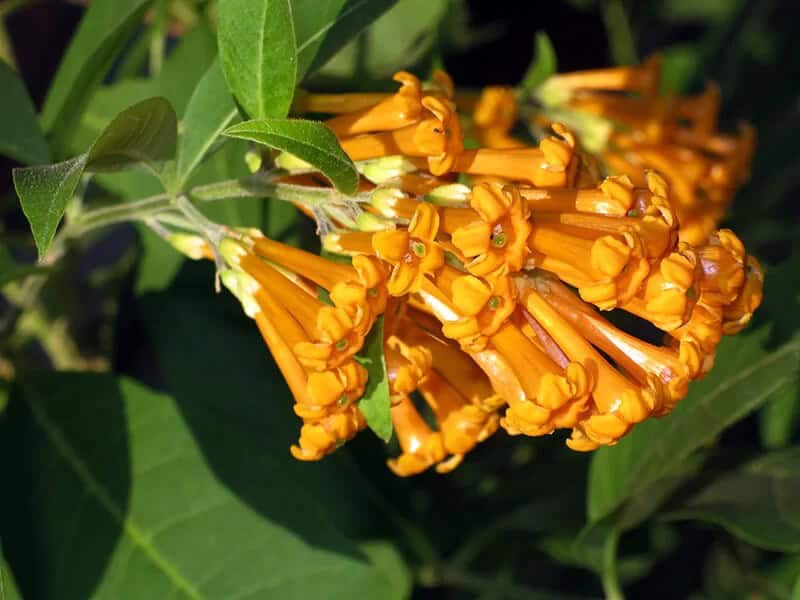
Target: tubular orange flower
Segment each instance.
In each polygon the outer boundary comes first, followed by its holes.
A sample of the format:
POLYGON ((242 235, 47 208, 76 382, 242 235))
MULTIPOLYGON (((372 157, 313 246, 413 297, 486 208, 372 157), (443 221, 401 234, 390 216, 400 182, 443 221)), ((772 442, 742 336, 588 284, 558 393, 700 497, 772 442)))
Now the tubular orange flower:
POLYGON ((512 314, 516 303, 516 289, 508 276, 501 276, 488 283, 474 276, 459 276, 456 270, 445 266, 437 280, 437 285, 451 297, 454 306, 462 316, 456 321, 444 323, 442 331, 446 337, 458 341, 464 352, 479 352, 485 349, 489 339, 512 314))
POLYGON ((339 143, 352 160, 357 161, 399 154, 408 157, 425 158, 427 167, 433 175, 442 175, 450 170, 456 157, 463 147, 460 119, 450 101, 432 96, 425 96, 420 102, 430 115, 410 125, 389 131, 342 138, 339 143))
POLYGON ((387 463, 396 474, 403 476, 419 473, 435 464, 438 473, 447 473, 459 465, 466 453, 497 430, 499 422, 497 410, 503 403, 492 390, 486 379, 468 358, 432 335, 423 331, 406 313, 394 322, 394 333, 386 340, 386 360, 395 400, 392 409, 392 418, 403 453, 387 463), (437 425, 437 430, 430 429, 407 394, 417 390, 433 412, 437 425))
POLYGON ((491 86, 483 89, 472 113, 478 139, 482 146, 489 148, 502 149, 525 147, 523 143, 508 135, 517 120, 517 103, 513 89, 501 86, 491 86))
POLYGON ((387 285, 389 293, 393 296, 401 296, 418 290, 426 276, 433 273, 444 264, 444 253, 435 241, 439 226, 439 214, 434 206, 421 202, 417 207, 407 230, 379 232, 372 236, 372 246, 376 256, 394 265, 387 285))
POLYGON ((661 74, 661 59, 659 55, 653 55, 640 65, 617 67, 582 71, 555 75, 545 83, 553 89, 571 92, 578 90, 599 90, 621 92, 636 92, 648 97, 652 97, 657 93, 661 74))
POLYGON ((353 321, 354 327, 363 337, 369 331, 377 316, 384 312, 388 295, 385 286, 387 277, 386 270, 381 262, 373 257, 363 256, 353 257, 352 266, 332 262, 321 257, 270 239, 262 235, 254 236, 253 247, 255 254, 307 279, 328 291, 331 299, 336 307, 343 309, 353 321))
POLYGON ((680 240, 696 245, 702 244, 721 218, 736 189, 746 181, 755 140, 754 129, 744 124, 736 136, 716 132, 720 98, 719 87, 710 83, 703 93, 690 97, 656 96, 660 75, 657 58, 651 58, 640 66, 556 75, 545 82, 537 92, 538 99, 546 105, 534 118, 536 127, 560 119, 566 120, 586 139, 601 140, 597 145, 598 157, 607 172, 628 175, 636 186, 644 186, 646 169, 657 169, 671 185, 674 195, 674 207, 681 225, 680 240), (602 126, 606 135, 592 137, 593 129, 602 126))
POLYGON ((538 148, 518 148, 504 149, 482 148, 474 150, 465 150, 458 155, 451 170, 461 173, 493 177, 532 184, 538 187, 572 187, 578 174, 579 159, 575 151, 576 142, 572 133, 559 123, 555 123, 551 126, 559 137, 550 137, 542 140, 538 148))
POLYGON ((404 71, 400 71, 394 75, 393 79, 401 84, 400 89, 393 95, 388 97, 373 105, 358 109, 342 114, 326 121, 326 125, 339 137, 351 136, 371 132, 392 131, 416 123, 420 118, 423 112, 422 99, 422 87, 418 78, 404 71))
POLYGON ((470 261, 466 265, 467 271, 479 277, 494 278, 519 270, 528 256, 527 240, 531 230, 528 220, 529 212, 516 187, 485 183, 473 187, 470 199, 471 211, 457 208, 443 208, 444 230, 451 234, 452 244, 470 261))

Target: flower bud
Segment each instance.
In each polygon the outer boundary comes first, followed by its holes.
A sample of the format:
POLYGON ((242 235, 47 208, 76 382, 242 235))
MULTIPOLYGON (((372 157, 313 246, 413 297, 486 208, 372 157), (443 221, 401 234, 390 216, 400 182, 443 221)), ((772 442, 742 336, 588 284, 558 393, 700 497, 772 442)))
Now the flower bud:
POLYGON ((361 161, 355 163, 358 170, 363 176, 373 183, 379 184, 407 173, 415 172, 418 168, 405 157, 396 155, 361 161))
POLYGON ((471 191, 469 187, 463 184, 455 183, 446 185, 438 186, 425 195, 425 200, 434 204, 441 206, 452 206, 456 207, 465 205, 469 200, 471 191))
POLYGON ((259 285, 256 280, 246 273, 237 269, 224 269, 219 274, 220 279, 223 284, 240 302, 246 315, 253 319, 260 309, 254 297, 255 292, 259 289, 259 285))

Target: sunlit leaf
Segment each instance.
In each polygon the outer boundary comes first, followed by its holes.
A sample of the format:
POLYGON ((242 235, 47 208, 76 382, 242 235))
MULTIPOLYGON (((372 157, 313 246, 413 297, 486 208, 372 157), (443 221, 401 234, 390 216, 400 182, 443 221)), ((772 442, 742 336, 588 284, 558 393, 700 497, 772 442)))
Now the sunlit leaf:
POLYGON ((231 92, 241 106, 252 118, 283 117, 288 113, 293 97, 298 68, 294 27, 290 0, 219 0, 219 44, 221 65, 231 92))
POLYGON ((219 63, 215 61, 198 84, 188 104, 185 117, 182 122, 183 130, 178 150, 175 188, 180 189, 225 128, 236 118, 238 111, 229 92, 219 63))
POLYGON ((338 190, 346 194, 353 194, 358 188, 358 172, 350 159, 341 148, 335 135, 323 123, 297 119, 265 119, 239 123, 224 131, 224 135, 258 143, 287 152, 314 166, 328 178, 338 190))

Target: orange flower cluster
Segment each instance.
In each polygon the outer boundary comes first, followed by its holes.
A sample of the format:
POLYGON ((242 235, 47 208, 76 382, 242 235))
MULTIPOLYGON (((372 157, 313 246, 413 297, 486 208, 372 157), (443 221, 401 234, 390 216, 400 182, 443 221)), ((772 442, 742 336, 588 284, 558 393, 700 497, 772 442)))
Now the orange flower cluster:
MULTIPOLYGON (((501 88, 489 88, 467 107, 473 113, 471 127, 463 127, 451 79, 439 71, 428 86, 406 72, 395 76, 401 87, 395 94, 304 95, 294 110, 329 114, 328 124, 363 175, 362 192, 353 198, 373 218, 368 231, 341 224, 323 237, 324 250, 353 258, 350 266, 280 244, 256 232, 243 232, 220 246, 227 268, 221 277, 257 323, 294 396, 296 413, 304 422, 294 456, 303 460, 319 460, 366 426, 356 402, 364 392, 367 373, 355 358, 378 315, 384 314, 383 347, 392 402, 391 417, 402 454, 387 463, 398 476, 414 475, 434 466, 439 473, 453 469, 473 447, 502 427, 509 433, 537 436, 568 428, 567 446, 582 452, 615 443, 639 421, 668 414, 687 393, 689 383, 709 372, 721 336, 738 333, 761 302, 762 271, 731 230, 715 231, 696 244, 687 241, 679 216, 684 198, 655 171, 643 169, 599 178, 580 156, 577 139, 565 125, 552 123, 552 134, 533 147, 509 137, 515 117, 514 97, 501 88), (602 315, 611 310, 628 312, 665 333, 663 344, 646 342, 602 315), (463 132, 475 130, 486 146, 466 150, 463 132)), ((600 99, 619 110, 632 98, 582 94, 588 89, 634 90, 650 94, 654 77, 650 63, 643 67, 566 77, 557 85, 574 87, 571 103, 600 99)), ((662 135, 690 139, 683 123, 689 104, 666 102, 674 127, 662 127, 662 135)), ((650 140, 649 123, 630 118, 630 139, 650 140)))
POLYGON ((680 239, 695 245, 703 244, 724 215, 736 191, 746 180, 755 142, 755 131, 749 124, 740 124, 738 135, 718 132, 719 88, 711 82, 700 95, 685 97, 659 95, 661 80, 661 60, 656 55, 639 65, 577 72, 555 75, 544 82, 535 95, 544 107, 530 113, 531 122, 547 125, 553 118, 564 120, 574 126, 579 133, 593 135, 598 158, 607 173, 627 174, 637 186, 644 186, 647 170, 657 170, 670 184, 673 206, 681 224, 680 239))

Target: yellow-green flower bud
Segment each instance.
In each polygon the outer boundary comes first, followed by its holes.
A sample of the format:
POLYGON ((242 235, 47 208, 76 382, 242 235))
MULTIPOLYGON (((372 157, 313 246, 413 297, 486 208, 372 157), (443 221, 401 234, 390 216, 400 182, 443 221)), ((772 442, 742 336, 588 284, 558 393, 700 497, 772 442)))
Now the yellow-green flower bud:
POLYGON ((356 226, 357 230, 367 232, 373 232, 390 230, 395 229, 395 224, 392 222, 370 213, 363 212, 356 218, 356 226))
POLYGON ((468 202, 471 190, 468 186, 459 183, 455 183, 436 187, 425 195, 425 200, 434 204, 442 206, 463 206, 468 202))
POLYGON ((206 257, 209 249, 208 242, 202 237, 194 234, 180 233, 170 233, 166 240, 178 251, 193 260, 200 260, 206 257))
POLYGON ((292 154, 285 152, 281 152, 275 160, 276 165, 280 168, 290 171, 295 170, 304 170, 313 169, 313 166, 292 154))
POLYGON ((370 196, 370 205, 374 208, 383 216, 387 218, 399 218, 395 207, 399 201, 407 197, 407 196, 402 190, 391 187, 383 187, 375 189, 370 196))
POLYGON ((252 319, 260 310, 260 309, 254 297, 255 292, 260 288, 259 284, 256 280, 246 273, 237 269, 225 269, 220 272, 219 276, 222 283, 240 302, 246 315, 252 319))
POLYGON ((355 164, 359 172, 367 179, 376 184, 380 184, 404 174, 416 171, 417 167, 410 161, 406 157, 396 155, 356 162, 355 164))

